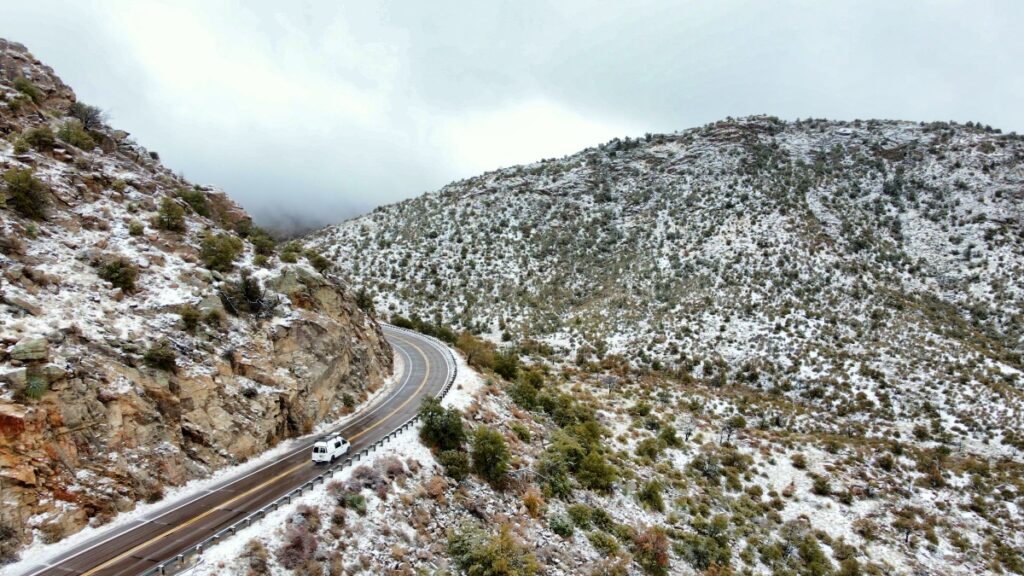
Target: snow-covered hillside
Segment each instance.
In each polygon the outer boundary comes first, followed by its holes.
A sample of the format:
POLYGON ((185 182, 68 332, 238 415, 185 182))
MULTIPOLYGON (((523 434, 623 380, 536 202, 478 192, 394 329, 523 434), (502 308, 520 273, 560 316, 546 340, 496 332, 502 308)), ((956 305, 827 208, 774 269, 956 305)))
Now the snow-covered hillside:
POLYGON ((285 438, 309 432, 317 423, 351 411, 368 390, 380 385, 391 369, 392 356, 379 328, 337 283, 316 271, 317 256, 279 250, 222 191, 194 185, 160 164, 158 157, 105 123, 98 109, 78 103, 72 90, 22 46, 0 40, 0 394, 0 565, 16 557, 18 549, 31 542, 55 542, 87 525, 98 527, 141 501, 157 502, 169 488, 254 456, 285 438))
POLYGON ((1024 139, 980 126, 879 121, 786 123, 768 116, 721 122, 675 134, 612 142, 565 158, 500 170, 447 186, 438 192, 380 209, 311 236, 306 243, 330 255, 354 283, 374 294, 379 312, 412 315, 516 342, 540 339, 583 364, 617 353, 632 363, 719 385, 737 382, 830 408, 881 429, 902 427, 925 414, 993 451, 1020 450, 1023 421, 1020 371, 1024 339, 1024 139))

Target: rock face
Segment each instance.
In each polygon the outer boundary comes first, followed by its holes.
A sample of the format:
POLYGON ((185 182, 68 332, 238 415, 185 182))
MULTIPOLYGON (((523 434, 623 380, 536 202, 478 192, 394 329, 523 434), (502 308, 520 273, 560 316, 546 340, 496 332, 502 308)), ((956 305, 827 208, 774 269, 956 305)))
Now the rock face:
POLYGON ((36 536, 52 542, 89 524, 100 524, 140 502, 158 500, 165 489, 254 456, 285 438, 308 432, 318 423, 339 417, 381 384, 392 369, 392 353, 376 322, 360 310, 341 283, 312 269, 303 257, 288 265, 279 260, 246 213, 223 192, 191 184, 176 176, 125 134, 100 124, 86 130, 93 143, 60 141, 60 130, 68 121, 75 94, 21 46, 0 39, 0 174, 27 170, 42 186, 42 216, 17 207, 13 185, 0 181, 0 421, 0 565, 36 536), (213 272, 201 263, 210 258, 207 238, 219 236, 241 247, 213 272), (51 144, 37 138, 46 128, 58 136, 51 144), (179 212, 178 223, 166 214, 179 212))

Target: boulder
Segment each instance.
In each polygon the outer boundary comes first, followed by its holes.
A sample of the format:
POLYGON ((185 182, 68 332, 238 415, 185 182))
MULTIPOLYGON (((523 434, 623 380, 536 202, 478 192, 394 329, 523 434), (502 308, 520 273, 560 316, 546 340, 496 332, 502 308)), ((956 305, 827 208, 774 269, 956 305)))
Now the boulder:
POLYGON ((46 338, 30 338, 19 341, 10 351, 10 355, 12 359, 22 361, 44 361, 48 359, 49 355, 49 343, 46 338))
POLYGON ((42 315, 43 311, 42 307, 31 301, 15 295, 5 294, 1 297, 3 302, 9 305, 22 310, 32 315, 37 316, 42 315))

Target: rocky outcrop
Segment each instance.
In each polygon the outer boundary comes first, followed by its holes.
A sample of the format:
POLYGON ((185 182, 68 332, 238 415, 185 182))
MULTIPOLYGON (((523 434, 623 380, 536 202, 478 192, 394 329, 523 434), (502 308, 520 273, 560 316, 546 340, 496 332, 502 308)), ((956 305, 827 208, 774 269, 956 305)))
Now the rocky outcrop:
MULTIPOLYGON (((0 202, 0 564, 33 539, 56 540, 89 524, 100 524, 141 502, 159 500, 166 486, 175 486, 259 454, 282 439, 309 432, 316 424, 340 417, 382 384, 392 368, 392 355, 377 323, 358 308, 342 284, 315 271, 301 254, 284 263, 264 237, 256 249, 257 230, 244 210, 221 191, 191 184, 164 167, 125 134, 100 125, 87 130, 95 146, 37 142, 38 131, 57 133, 68 121, 75 94, 21 46, 0 39, 0 172, 28 171, 43 185, 38 199, 45 208, 41 218, 14 209, 11 202, 0 202), (246 289, 260 292, 261 308, 223 305, 229 293, 250 297, 246 289), (212 264, 204 238, 220 237, 221 264, 212 264), (160 225, 169 204, 181 217, 174 226, 160 225)), ((12 198, 16 191, 0 180, 0 201, 12 198)))

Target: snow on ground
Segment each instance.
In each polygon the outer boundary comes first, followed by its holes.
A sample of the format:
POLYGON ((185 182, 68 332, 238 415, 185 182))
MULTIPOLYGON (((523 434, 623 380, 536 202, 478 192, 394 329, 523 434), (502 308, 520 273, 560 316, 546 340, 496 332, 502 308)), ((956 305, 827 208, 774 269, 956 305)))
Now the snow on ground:
POLYGON ((456 361, 457 373, 454 383, 442 402, 444 406, 465 410, 472 402, 477 391, 485 385, 485 381, 478 372, 469 367, 461 353, 452 351, 456 361))

